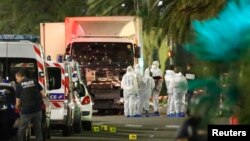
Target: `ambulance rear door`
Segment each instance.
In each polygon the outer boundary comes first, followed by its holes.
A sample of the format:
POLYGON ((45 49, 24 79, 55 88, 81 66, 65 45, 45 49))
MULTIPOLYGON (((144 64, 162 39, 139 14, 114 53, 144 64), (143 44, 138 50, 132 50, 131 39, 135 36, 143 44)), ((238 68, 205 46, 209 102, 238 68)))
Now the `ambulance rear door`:
POLYGON ((65 108, 64 110, 65 104, 64 106, 65 98, 65 86, 64 65, 60 63, 48 63, 47 61, 46 65, 48 81, 48 97, 50 101, 51 105, 51 120, 63 120, 64 118, 64 114, 65 108))

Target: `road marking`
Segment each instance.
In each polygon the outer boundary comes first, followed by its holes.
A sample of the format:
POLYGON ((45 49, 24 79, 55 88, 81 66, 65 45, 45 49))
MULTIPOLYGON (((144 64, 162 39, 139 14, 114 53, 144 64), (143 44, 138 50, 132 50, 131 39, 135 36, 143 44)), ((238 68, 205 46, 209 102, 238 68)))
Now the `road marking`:
POLYGON ((149 135, 150 138, 154 138, 154 135, 150 134, 152 135, 149 135))
POLYGON ((105 124, 101 122, 99 123, 94 123, 94 125, 99 126, 105 124))
POLYGON ((181 126, 179 125, 166 125, 165 128, 173 129, 177 129, 181 126))
POLYGON ((126 124, 125 127, 129 127, 142 128, 144 126, 142 125, 138 125, 130 124, 126 124))

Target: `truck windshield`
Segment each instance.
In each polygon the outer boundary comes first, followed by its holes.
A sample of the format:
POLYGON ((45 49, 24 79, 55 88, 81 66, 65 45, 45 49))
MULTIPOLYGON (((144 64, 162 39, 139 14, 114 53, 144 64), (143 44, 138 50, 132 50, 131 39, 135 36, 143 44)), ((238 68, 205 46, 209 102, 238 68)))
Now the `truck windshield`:
POLYGON ((17 71, 22 70, 26 72, 26 76, 29 78, 37 80, 38 78, 38 73, 36 61, 35 59, 17 58, 0 58, 0 81, 2 82, 3 79, 8 79, 11 83, 11 81, 15 81, 15 75, 17 71))
POLYGON ((72 49, 73 57, 75 60, 79 62, 80 66, 87 68, 95 69, 99 67, 104 68, 125 68, 130 65, 133 65, 133 51, 132 44, 126 43, 112 43, 100 42, 96 43, 90 42, 81 43, 83 42, 79 43, 75 43, 72 45, 72 49))

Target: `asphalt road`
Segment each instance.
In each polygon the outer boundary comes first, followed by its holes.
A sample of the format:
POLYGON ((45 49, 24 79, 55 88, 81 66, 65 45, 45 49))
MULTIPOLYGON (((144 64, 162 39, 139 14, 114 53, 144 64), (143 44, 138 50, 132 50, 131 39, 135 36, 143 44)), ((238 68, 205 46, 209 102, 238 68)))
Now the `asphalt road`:
MULTIPOLYGON (((63 137, 60 132, 53 132, 52 134, 51 141, 77 141, 81 140, 86 141, 134 141, 132 140, 141 141, 174 141, 175 136, 178 129, 185 119, 186 118, 168 118, 164 115, 159 117, 137 118, 127 118, 123 116, 119 115, 120 116, 93 116, 93 126, 92 131, 83 131, 79 134, 74 134, 68 137, 63 137)), ((218 123, 226 124, 228 120, 224 119, 219 119, 215 121, 218 123)), ((34 137, 31 138, 34 140, 34 137)))

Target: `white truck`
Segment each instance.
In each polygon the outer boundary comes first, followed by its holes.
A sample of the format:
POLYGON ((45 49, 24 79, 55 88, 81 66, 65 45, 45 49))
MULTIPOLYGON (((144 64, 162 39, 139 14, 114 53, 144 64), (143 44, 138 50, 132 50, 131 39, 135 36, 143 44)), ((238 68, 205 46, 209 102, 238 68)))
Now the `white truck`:
POLYGON ((142 58, 140 55, 142 51, 141 32, 142 28, 141 21, 138 17, 128 16, 112 16, 110 17, 66 17, 64 22, 58 23, 41 23, 40 26, 41 31, 40 33, 41 43, 45 48, 45 52, 53 58, 57 58, 57 54, 66 54, 71 56, 74 60, 78 62, 81 69, 81 73, 87 85, 88 89, 93 96, 94 105, 93 106, 94 110, 100 112, 104 112, 108 111, 122 113, 123 111, 123 105, 121 100, 122 92, 120 88, 121 79, 129 65, 133 66, 133 65, 138 63, 143 66, 142 58))

